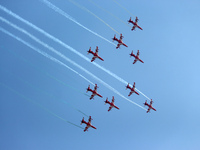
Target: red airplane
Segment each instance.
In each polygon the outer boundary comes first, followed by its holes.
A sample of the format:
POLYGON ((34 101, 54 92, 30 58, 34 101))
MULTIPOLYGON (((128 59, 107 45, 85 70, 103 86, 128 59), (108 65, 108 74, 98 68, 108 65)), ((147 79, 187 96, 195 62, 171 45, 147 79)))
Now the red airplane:
POLYGON ((135 22, 131 20, 131 16, 130 19, 129 18, 128 23, 132 23, 133 25, 132 30, 131 28, 132 31, 135 30, 136 27, 142 30, 144 30, 136 23, 139 21, 138 17, 136 17, 135 22))
POLYGON ((91 93, 92 91, 92 94, 90 98, 90 100, 94 98, 95 95, 97 95, 102 98, 102 96, 101 95, 97 93, 97 87, 98 89, 97 84, 95 84, 94 90, 90 89, 90 84, 88 87, 86 92, 90 91, 91 93))
POLYGON ((153 103, 152 98, 149 105, 147 102, 147 100, 145 101, 144 106, 148 106, 149 107, 147 111, 147 113, 151 111, 149 110, 153 109, 155 112, 156 110, 157 109, 153 108, 152 103, 153 103))
POLYGON ((137 55, 134 55, 132 50, 131 54, 130 55, 129 53, 130 57, 132 56, 136 58, 135 59, 133 63, 134 65, 138 60, 143 63, 144 63, 139 57, 139 50, 137 51, 137 55))
POLYGON ((117 49, 121 46, 119 45, 123 45, 127 47, 129 47, 127 45, 122 42, 122 38, 123 38, 122 34, 120 34, 120 39, 117 39, 115 34, 113 39, 112 37, 113 41, 117 41, 118 43, 116 49, 117 49))
POLYGON ((109 102, 107 97, 107 100, 106 98, 105 105, 107 102, 110 106, 108 110, 109 111, 114 107, 118 109, 119 109, 116 105, 115 107, 114 100, 115 100, 114 97, 113 95, 112 102, 109 102))
POLYGON ((98 58, 103 61, 104 61, 98 54, 98 49, 99 51, 98 46, 96 46, 96 48, 95 52, 91 51, 91 46, 88 52, 87 50, 88 54, 90 53, 93 54, 93 57, 91 61, 92 62, 97 58, 98 58))
POLYGON ((129 82, 127 86, 126 85, 126 90, 127 88, 131 90, 128 96, 129 96, 133 93, 137 93, 135 94, 139 95, 139 93, 135 91, 135 81, 132 88, 129 86, 129 82))
POLYGON ((95 129, 97 128, 92 125, 91 124, 91 120, 93 120, 90 115, 87 123, 84 119, 84 116, 83 119, 81 121, 81 125, 82 123, 86 124, 86 126, 84 130, 84 132, 89 130, 87 129, 90 127, 91 127, 95 129))

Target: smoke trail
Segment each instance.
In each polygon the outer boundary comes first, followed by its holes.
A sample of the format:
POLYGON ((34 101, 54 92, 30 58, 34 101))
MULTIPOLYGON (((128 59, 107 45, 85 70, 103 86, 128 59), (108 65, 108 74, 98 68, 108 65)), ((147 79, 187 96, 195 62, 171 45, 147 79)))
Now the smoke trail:
POLYGON ((7 51, 11 53, 9 54, 15 55, 13 56, 17 57, 23 61, 36 69, 42 73, 46 74, 46 75, 52 79, 53 79, 58 82, 65 86, 66 86, 76 91, 77 92, 78 92, 88 97, 89 97, 91 96, 87 94, 79 90, 78 90, 75 88, 65 83, 65 82, 58 79, 52 75, 47 72, 45 72, 45 71, 40 69, 33 64, 29 62, 25 59, 21 57, 14 52, 12 50, 12 52, 8 50, 7 51), (14 53, 16 54, 13 54, 14 53))
MULTIPOLYGON (((45 92, 41 89, 37 87, 37 88, 32 85, 33 84, 26 82, 28 81, 25 81, 22 79, 18 77, 14 77, 20 80, 26 84, 27 85, 36 90, 40 91, 40 92, 45 94, 51 97, 53 97, 53 95, 47 92, 45 92)), ((86 116, 89 117, 89 115, 88 115, 75 107, 66 101, 62 100, 59 100, 62 102, 70 106, 74 109, 80 113, 81 113, 86 116)))
MULTIPOLYGON (((86 8, 77 3, 72 0, 67 0, 69 1, 78 7, 87 12, 93 15, 94 16, 106 25, 110 28, 115 32, 120 35, 120 33, 118 32, 108 24, 103 20, 93 13, 86 8)), ((48 3, 51 3, 47 1, 48 0, 42 0, 45 1, 48 3)), ((52 3, 51 5, 53 5, 52 3)))
POLYGON ((82 128, 82 127, 75 124, 69 121, 68 121, 54 113, 45 107, 38 103, 25 96, 13 89, 6 85, 2 83, 0 83, 0 85, 1 85, 8 89, 14 93, 18 95, 24 99, 36 105, 50 114, 58 118, 59 119, 64 121, 79 128, 83 129, 85 128, 82 128))
MULTIPOLYGON (((64 47, 68 49, 81 57, 89 62, 90 62, 90 59, 89 59, 82 54, 71 47, 60 40, 51 35, 38 27, 34 25, 28 21, 22 18, 9 10, 4 7, 0 5, 0 9, 7 13, 8 14, 23 22, 36 30, 49 38, 56 42, 60 44, 64 47)), ((115 78, 121 82, 125 84, 128 84, 128 82, 119 77, 115 74, 110 71, 99 65, 94 62, 93 63, 94 65, 99 68, 103 70, 107 73, 115 78)), ((151 99, 149 98, 144 94, 137 89, 135 88, 136 90, 149 100, 151 99)))
POLYGON ((0 31, 1 31, 10 36, 14 38, 27 46, 32 49, 44 56, 57 63, 67 68, 81 77, 93 85, 96 85, 82 75, 65 64, 55 58, 40 50, 36 48, 27 42, 14 35, 11 33, 0 27, 0 31))
MULTIPOLYGON (((125 97, 115 89, 109 85, 99 78, 97 77, 93 74, 81 66, 69 59, 70 58, 65 57, 67 61, 74 65, 92 77, 100 82, 105 86, 111 90, 115 93, 119 95, 121 97, 135 105, 145 110, 146 112, 146 109, 138 104, 132 101, 125 97)), ((49 55, 32 46, 28 43, 17 37, 5 30, 1 28, 0 29, 0 30, 8 35, 9 35, 14 38, 26 45, 31 48, 38 52, 44 56, 48 58, 49 58, 54 61, 55 60, 57 60, 53 57, 52 57, 49 55)), ((42 43, 43 47, 44 46, 50 50, 52 49, 55 50, 46 44, 43 45, 42 43)), ((62 63, 61 63, 57 63, 59 64, 66 65, 62 63)), ((37 40, 36 41, 37 43, 37 40)))
POLYGON ((110 12, 106 10, 98 5, 93 1, 91 0, 87 0, 90 2, 94 5, 102 10, 107 13, 114 17, 114 18, 118 20, 124 24, 130 27, 132 27, 128 24, 126 23, 128 22, 125 22, 110 12))
POLYGON ((62 15, 68 19, 74 22, 75 23, 88 31, 93 34, 110 43, 114 45, 115 47, 116 45, 114 43, 105 38, 93 31, 89 29, 83 25, 79 23, 79 22, 74 19, 69 15, 62 10, 51 3, 49 1, 45 0, 41 0, 44 4, 45 2, 45 5, 52 9, 56 12, 62 15))
POLYGON ((126 11, 132 16, 135 16, 131 13, 124 7, 115 0, 113 0, 115 3, 126 11))

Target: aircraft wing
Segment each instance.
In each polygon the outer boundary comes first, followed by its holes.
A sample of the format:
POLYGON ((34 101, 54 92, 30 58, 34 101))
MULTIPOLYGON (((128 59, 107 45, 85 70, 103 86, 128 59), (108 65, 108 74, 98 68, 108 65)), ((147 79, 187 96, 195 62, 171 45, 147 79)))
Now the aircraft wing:
POLYGON ((97 90, 97 85, 96 83, 94 89, 96 93, 97 90))
POLYGON ((112 108, 112 107, 111 105, 108 110, 109 112, 112 108))
POLYGON ((95 52, 97 55, 98 53, 98 47, 97 45, 95 52))
POLYGON ((93 93, 90 98, 90 100, 94 98, 95 95, 93 93))
POLYGON ((133 92, 134 91, 131 91, 128 96, 130 96, 133 92))
POLYGON ((94 56, 91 61, 92 62, 97 58, 94 56))
POLYGON ((116 49, 120 48, 120 44, 117 44, 117 45, 116 49))
POLYGON ((89 126, 86 126, 84 130, 84 132, 88 130, 89 126))
POLYGON ((150 108, 151 110, 150 106, 147 111, 147 113, 150 112, 150 108))
POLYGON ((139 58, 139 51, 138 49, 137 55, 139 58))
POLYGON ((114 105, 114 100, 115 100, 113 95, 112 102, 114 105))
POLYGON ((131 30, 135 30, 136 26, 137 25, 134 25, 131 30))
POLYGON ((137 60, 136 58, 133 63, 134 65, 137 61, 137 60))

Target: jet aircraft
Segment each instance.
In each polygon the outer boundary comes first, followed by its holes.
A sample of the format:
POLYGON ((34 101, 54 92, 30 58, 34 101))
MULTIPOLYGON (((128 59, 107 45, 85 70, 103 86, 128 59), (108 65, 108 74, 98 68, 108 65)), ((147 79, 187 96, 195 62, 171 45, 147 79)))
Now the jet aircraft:
POLYGON ((95 129, 97 128, 92 125, 91 124, 91 120, 93 120, 90 115, 87 123, 84 119, 84 116, 83 119, 81 121, 81 125, 82 123, 86 124, 86 126, 84 130, 84 132, 89 130, 87 129, 90 127, 91 127, 95 129))
POLYGON ((109 112, 114 106, 116 109, 120 109, 114 104, 114 100, 115 100, 113 95, 112 100, 112 102, 109 102, 107 97, 107 100, 106 98, 105 105, 107 102, 110 106, 108 110, 109 112))
POLYGON ((143 30, 138 24, 137 22, 139 21, 138 17, 136 17, 135 22, 131 20, 131 16, 130 19, 129 18, 128 23, 132 23, 133 25, 132 30, 131 28, 132 31, 135 30, 136 27, 142 30, 143 30))
POLYGON ((102 96, 101 95, 97 93, 97 87, 98 89, 97 84, 95 84, 94 90, 90 89, 90 84, 88 87, 86 92, 90 91, 91 93, 92 91, 92 94, 90 98, 90 100, 94 98, 95 95, 97 95, 102 98, 102 96))
POLYGON ((138 60, 143 63, 144 63, 139 57, 139 50, 137 51, 137 55, 134 55, 132 50, 131 54, 130 55, 129 53, 130 57, 132 56, 136 58, 135 59, 133 63, 134 65, 138 60))
POLYGON ((128 96, 129 96, 133 93, 137 93, 135 94, 139 95, 139 93, 135 91, 135 81, 132 88, 129 86, 129 82, 127 86, 126 85, 126 90, 127 88, 131 90, 128 96))
POLYGON ((144 106, 148 106, 149 107, 147 111, 147 113, 151 111, 149 110, 153 109, 155 112, 156 110, 152 105, 153 102, 151 98, 150 104, 147 103, 147 100, 145 101, 144 106))
POLYGON ((93 58, 91 60, 92 63, 96 58, 98 58, 103 61, 104 61, 98 54, 98 49, 99 51, 98 46, 96 46, 96 48, 95 52, 91 51, 91 46, 90 49, 87 51, 89 55, 89 53, 93 54, 93 58))
POLYGON ((122 34, 120 34, 120 39, 117 39, 115 34, 113 39, 112 37, 113 41, 117 41, 118 43, 116 49, 120 48, 120 45, 124 45, 125 47, 129 47, 125 44, 124 44, 122 40, 123 38, 122 34))

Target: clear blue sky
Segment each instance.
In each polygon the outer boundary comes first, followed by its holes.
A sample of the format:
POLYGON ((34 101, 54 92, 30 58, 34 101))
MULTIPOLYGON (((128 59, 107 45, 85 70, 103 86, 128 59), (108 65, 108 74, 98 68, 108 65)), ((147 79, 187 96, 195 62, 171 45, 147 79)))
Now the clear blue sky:
MULTIPOLYGON (((0 31, 0 121, 0 149, 5 150, 41 150, 92 149, 98 150, 107 149, 124 150, 141 149, 167 150, 188 149, 199 150, 200 132, 199 106, 200 102, 199 90, 200 78, 199 62, 200 48, 200 8, 200 0, 174 0, 164 1, 152 0, 118 1, 124 9, 112 0, 97 1, 93 0, 99 7, 95 6, 88 0, 76 0, 77 3, 89 10, 104 21, 104 23, 88 12, 68 1, 49 0, 55 5, 63 10, 82 25, 112 42, 112 36, 120 37, 114 30, 124 35, 123 41, 127 44, 128 48, 122 46, 118 49, 112 44, 91 33, 48 7, 40 1, 24 0, 17 1, 9 0, 1 0, 0 5, 10 10, 73 48, 89 59, 93 57, 86 52, 91 46, 93 51, 98 45, 100 55, 105 61, 95 59, 96 63, 130 83, 136 82, 136 88, 154 101, 153 105, 157 110, 147 114, 144 110, 121 97, 105 86, 100 82, 64 59, 52 52, 23 33, 17 30, 0 20, 0 27, 4 29, 35 47, 59 60, 92 82, 99 85, 98 91, 104 98, 97 97, 90 101, 86 89, 90 83, 72 71, 40 54, 8 35, 0 31), (83 116, 87 121, 89 114, 93 118, 92 123, 98 130, 90 128, 88 132, 83 132, 84 125, 79 124, 83 116), (128 19, 139 16, 139 24, 143 29, 134 31, 126 24, 128 19), (115 103, 121 110, 113 109, 108 113, 108 106, 103 104, 107 97, 111 101, 112 96, 115 96, 115 103), (134 58, 128 57, 132 50, 136 53, 139 48, 141 57, 145 64, 138 62, 133 65, 134 58), (106 12, 107 10, 125 22, 125 24, 106 12), (73 123, 79 127, 69 124, 73 123)), ((124 89, 126 85, 107 73, 56 42, 0 9, 0 16, 28 32, 86 69, 109 85, 113 87, 125 97, 142 106, 147 98, 141 95, 133 94, 128 98, 129 90, 124 89)))

